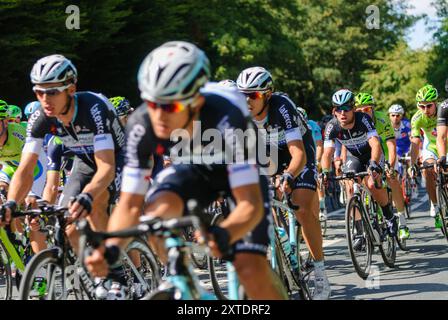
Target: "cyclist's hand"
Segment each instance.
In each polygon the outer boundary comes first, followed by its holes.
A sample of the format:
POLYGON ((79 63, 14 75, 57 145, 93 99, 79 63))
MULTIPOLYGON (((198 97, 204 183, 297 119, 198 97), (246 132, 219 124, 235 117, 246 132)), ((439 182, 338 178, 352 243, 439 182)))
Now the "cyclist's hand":
POLYGON ((76 220, 81 217, 84 218, 89 214, 91 213, 93 201, 93 197, 88 193, 81 193, 73 199, 70 203, 69 214, 70 212, 71 216, 68 222, 72 222, 76 220))
POLYGON ((446 171, 446 156, 444 156, 440 157, 437 161, 437 165, 435 165, 435 169, 437 173, 439 168, 439 167, 444 171, 446 171))
POLYGON ((30 230, 34 232, 40 231, 40 219, 39 217, 35 217, 30 220, 30 219, 27 215, 25 222, 30 226, 30 230))
POLYGON ((281 191, 286 193, 289 194, 293 191, 292 190, 294 184, 294 180, 295 180, 294 176, 287 172, 284 172, 280 179, 280 189, 281 191))
POLYGON ((208 233, 208 245, 210 249, 213 256, 219 258, 224 258, 229 259, 233 255, 232 248, 230 244, 230 236, 227 230, 223 228, 216 226, 212 226, 208 228, 209 235, 208 233))
POLYGON ((94 250, 93 251, 90 256, 88 256, 84 259, 85 267, 86 265, 88 271, 95 277, 105 277, 108 275, 109 271, 109 266, 106 259, 104 255, 105 251, 105 247, 104 246, 100 246, 100 247, 94 250))
POLYGON ((418 168, 417 164, 416 164, 412 165, 412 166, 408 168, 408 172, 409 176, 413 179, 416 178, 418 170, 418 168))
POLYGON ((328 188, 329 182, 329 172, 325 170, 324 169, 321 175, 322 181, 323 186, 326 188, 328 188))
POLYGON ((14 213, 17 208, 17 205, 15 201, 7 201, 6 203, 1 206, 0 207, 0 227, 4 227, 4 226, 9 224, 11 221, 12 214, 14 213))

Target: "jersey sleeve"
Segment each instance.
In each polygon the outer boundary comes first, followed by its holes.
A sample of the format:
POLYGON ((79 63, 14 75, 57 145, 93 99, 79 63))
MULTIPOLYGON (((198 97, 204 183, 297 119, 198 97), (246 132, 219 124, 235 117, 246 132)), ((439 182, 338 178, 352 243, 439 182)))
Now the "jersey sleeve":
POLYGON ((331 121, 329 122, 328 122, 325 128, 324 135, 324 148, 333 148, 335 147, 336 129, 336 123, 335 125, 334 121, 331 121))
POLYGON ((374 123, 372 119, 369 115, 365 114, 364 113, 361 121, 366 130, 367 134, 367 140, 369 140, 373 137, 379 137, 378 133, 375 127, 374 123))
POLYGON ((444 100, 438 107, 437 118, 437 126, 448 126, 448 100, 444 100))
POLYGON ((134 194, 145 195, 149 187, 151 172, 153 165, 153 160, 152 156, 153 152, 153 147, 156 142, 151 140, 149 123, 149 118, 145 124, 145 122, 140 113, 135 112, 129 119, 126 129, 125 161, 125 165, 123 169, 123 176, 121 186, 121 191, 134 194))
POLYGON ((31 116, 28 121, 26 132, 26 138, 24 147, 22 153, 33 153, 39 155, 42 148, 45 135, 50 132, 50 124, 46 119, 42 109, 37 109, 31 116))
MULTIPOLYGON (((288 143, 292 141, 299 140, 303 140, 302 133, 300 129, 299 116, 294 103, 288 98, 284 96, 279 96, 282 100, 280 106, 278 110, 280 114, 280 121, 279 125, 284 128, 286 141, 288 143)), ((306 122, 301 125, 306 126, 306 122)))
POLYGON ((90 111, 91 117, 93 124, 92 130, 94 134, 94 153, 102 150, 114 150, 115 148, 112 132, 112 122, 113 118, 111 116, 112 111, 108 107, 107 103, 100 98, 98 98, 98 102, 91 107, 90 111))
POLYGON ((229 184, 232 189, 243 186, 259 183, 259 175, 256 157, 250 150, 255 150, 255 145, 251 146, 252 143, 256 143, 256 129, 249 117, 244 116, 236 107, 227 119, 228 124, 224 124, 221 128, 228 128, 220 131, 223 136, 224 151, 234 150, 231 159, 226 159, 229 184), (252 132, 253 139, 246 140, 245 137, 244 132, 252 132))
POLYGON ((47 146, 47 171, 60 171, 62 165, 63 149, 63 145, 61 140, 55 136, 52 136, 49 140, 47 146))
POLYGON ((411 122, 411 136, 414 137, 421 138, 421 133, 420 131, 421 127, 420 123, 421 115, 418 110, 418 112, 412 117, 411 122))

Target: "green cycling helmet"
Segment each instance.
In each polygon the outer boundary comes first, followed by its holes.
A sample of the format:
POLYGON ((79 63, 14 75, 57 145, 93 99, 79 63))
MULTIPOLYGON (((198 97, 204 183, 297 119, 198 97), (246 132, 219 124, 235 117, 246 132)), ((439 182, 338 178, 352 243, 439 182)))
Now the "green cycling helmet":
POLYGON ((8 107, 10 118, 15 120, 17 118, 22 118, 22 112, 21 108, 15 105, 9 105, 9 109, 8 107))
POLYGON ((423 87, 419 89, 416 95, 416 101, 417 103, 422 102, 433 102, 437 100, 438 98, 438 92, 436 88, 429 84, 428 84, 423 87))
POLYGON ((130 104, 129 100, 124 97, 120 96, 116 96, 118 97, 113 97, 108 100, 112 103, 116 110, 118 116, 126 116, 130 114, 133 110, 130 105, 130 104))
POLYGON ((10 119, 8 118, 10 117, 9 115, 8 106, 5 101, 1 100, 0 101, 0 120, 10 119))
POLYGON ((359 93, 358 93, 355 98, 355 106, 374 105, 375 105, 375 102, 373 97, 371 94, 363 92, 359 93))

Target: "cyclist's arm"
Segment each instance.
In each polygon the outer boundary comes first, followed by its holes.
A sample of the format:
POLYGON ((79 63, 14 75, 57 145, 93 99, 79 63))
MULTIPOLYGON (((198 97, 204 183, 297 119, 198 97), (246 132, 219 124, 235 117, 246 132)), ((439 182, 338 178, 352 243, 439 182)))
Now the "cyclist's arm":
POLYGON ((334 146, 325 146, 324 148, 321 162, 322 166, 322 171, 326 171, 329 172, 331 168, 331 164, 333 157, 334 152, 335 150, 334 146))
POLYGON ((411 165, 413 165, 417 163, 417 159, 419 154, 420 148, 420 143, 421 141, 419 137, 412 137, 411 140, 411 148, 410 152, 411 156, 411 165))
POLYGON ((43 193, 43 199, 49 203, 52 204, 56 203, 57 198, 60 179, 60 173, 59 171, 55 171, 51 170, 53 171, 47 171, 46 180, 46 184, 43 193))
POLYGON ((317 140, 316 143, 316 158, 317 162, 321 162, 322 157, 323 153, 323 141, 321 140, 317 140))
POLYGON ((115 175, 115 157, 114 150, 99 150, 101 151, 96 151, 94 155, 97 168, 95 173, 90 183, 85 186, 82 192, 91 194, 94 199, 103 192, 104 192, 114 179, 115 175))
POLYGON ((394 168, 397 160, 397 154, 396 139, 390 139, 386 141, 386 143, 388 150, 388 155, 389 159, 388 160, 391 167, 392 168, 394 168))
POLYGON ((381 144, 377 136, 371 136, 368 141, 369 144, 371 148, 371 160, 372 160, 379 164, 383 153, 381 146, 381 144))
POLYGON ((447 151, 446 149, 447 137, 448 130, 447 129, 448 127, 445 125, 438 125, 437 128, 437 151, 439 156, 441 156, 446 155, 447 151))
POLYGON ((14 174, 9 187, 8 194, 8 200, 12 200, 19 204, 23 201, 31 189, 33 184, 34 179, 33 175, 35 166, 36 166, 39 156, 37 153, 27 152, 22 154, 19 166, 14 174))
POLYGON ((285 171, 289 173, 295 177, 299 175, 299 174, 303 169, 304 168, 307 161, 305 150, 305 148, 302 140, 294 140, 287 143, 288 149, 289 152, 291 156, 291 160, 288 167, 285 171))
POLYGON ((264 212, 264 203, 261 192, 260 183, 255 184, 245 185, 232 188, 232 193, 236 203, 236 207, 224 221, 220 225, 220 227, 224 228, 229 232, 230 238, 230 243, 233 243, 241 239, 257 226, 263 218, 264 212))

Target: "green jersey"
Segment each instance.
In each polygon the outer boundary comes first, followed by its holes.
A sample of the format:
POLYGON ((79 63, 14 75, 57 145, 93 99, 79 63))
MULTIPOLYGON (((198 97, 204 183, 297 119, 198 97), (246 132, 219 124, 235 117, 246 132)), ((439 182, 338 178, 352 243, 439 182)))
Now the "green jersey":
POLYGON ((9 123, 7 129, 8 133, 8 137, 5 143, 0 149, 0 163, 11 166, 17 167, 19 164, 23 147, 24 147, 26 136, 26 130, 21 124, 15 123, 9 123))
POLYGON ((423 110, 418 110, 414 115, 411 120, 411 136, 421 138, 421 134, 420 130, 422 130, 424 134, 424 148, 430 151, 436 155, 438 154, 437 151, 436 138, 437 140, 437 116, 431 117, 426 116, 422 111, 423 110))
POLYGON ((395 139, 395 135, 393 127, 389 118, 387 114, 379 111, 374 111, 373 118, 376 130, 380 138, 381 143, 384 154, 386 160, 388 160, 388 150, 387 146, 386 141, 391 139, 395 139))

